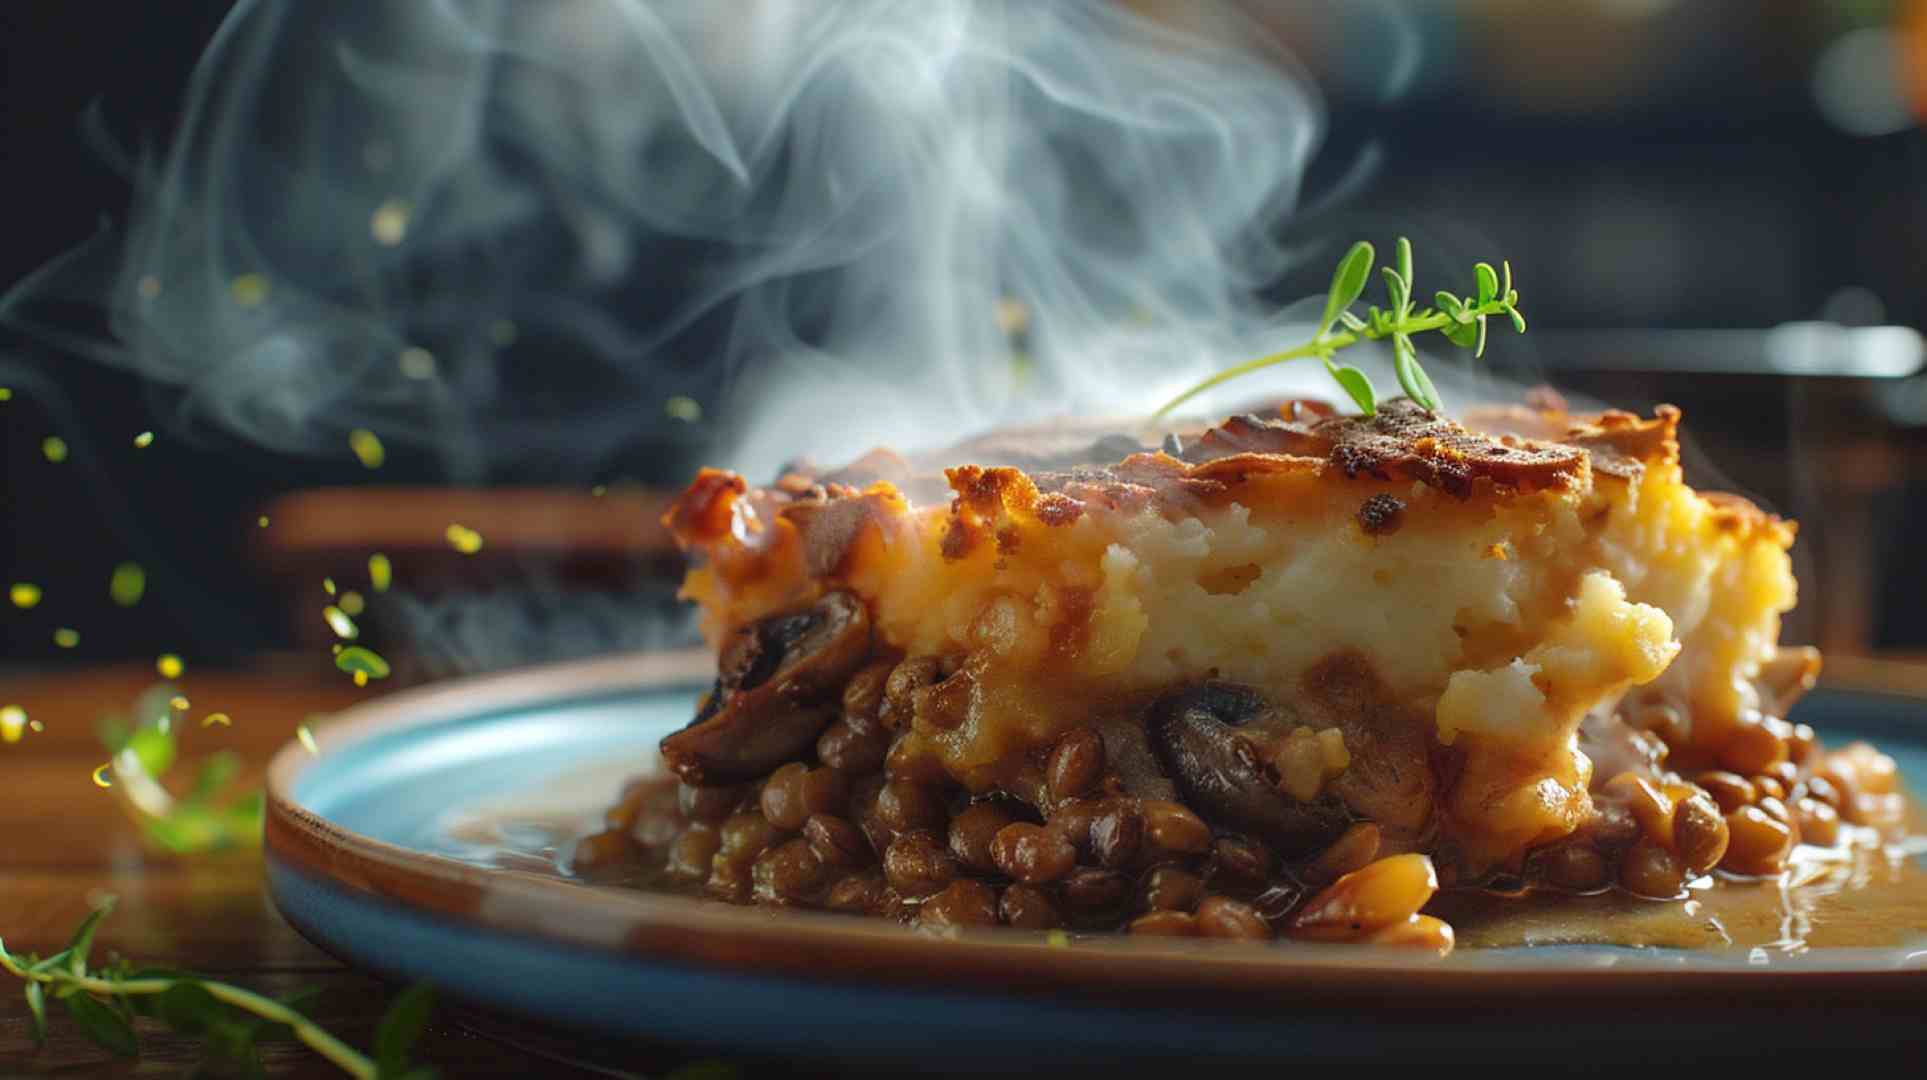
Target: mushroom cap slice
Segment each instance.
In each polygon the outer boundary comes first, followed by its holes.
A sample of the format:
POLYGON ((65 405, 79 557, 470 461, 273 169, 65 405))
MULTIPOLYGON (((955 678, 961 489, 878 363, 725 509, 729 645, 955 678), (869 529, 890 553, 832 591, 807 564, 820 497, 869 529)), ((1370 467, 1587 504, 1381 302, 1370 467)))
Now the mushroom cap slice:
POLYGON ((1339 800, 1326 795, 1307 803, 1297 801, 1279 789, 1249 735, 1288 729, 1287 716, 1256 689, 1236 683, 1208 679, 1167 693, 1151 704, 1146 720, 1148 737, 1164 768, 1188 805, 1214 824, 1255 835, 1288 856, 1309 854, 1333 840, 1350 822, 1350 815, 1339 800))
POLYGON ((719 652, 717 681, 692 723, 663 739, 659 747, 665 764, 682 779, 696 786, 749 779, 804 754, 837 714, 836 702, 844 684, 871 654, 872 628, 866 604, 846 590, 829 593, 807 609, 766 618, 731 631, 719 652))

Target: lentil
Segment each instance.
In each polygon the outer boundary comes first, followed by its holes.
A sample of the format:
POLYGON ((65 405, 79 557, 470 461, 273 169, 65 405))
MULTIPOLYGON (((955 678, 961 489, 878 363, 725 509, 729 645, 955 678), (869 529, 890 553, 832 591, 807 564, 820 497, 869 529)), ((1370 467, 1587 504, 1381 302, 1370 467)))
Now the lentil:
POLYGON ((1044 890, 1025 884, 1017 883, 1005 887, 999 901, 999 912, 1004 922, 1013 927, 1034 930, 1046 930, 1060 927, 1064 922, 1056 904, 1044 890))
POLYGON ((825 898, 825 907, 833 911, 854 914, 872 914, 884 909, 887 889, 886 881, 879 872, 871 871, 847 875, 833 884, 825 898))
POLYGON ((959 878, 921 904, 916 918, 920 925, 939 927, 985 927, 997 925, 999 918, 998 898, 994 890, 980 881, 959 878))
POLYGON ((1817 845, 1830 847, 1837 843, 1840 835, 1840 817, 1836 809, 1827 803, 1811 797, 1802 797, 1796 801, 1793 808, 1801 839, 1805 842, 1817 845))
POLYGON ((1556 887, 1574 892, 1589 893, 1605 888, 1611 879, 1612 869, 1606 858, 1597 848, 1583 842, 1570 842, 1549 850, 1541 859, 1540 868, 1546 880, 1556 887))
POLYGON ((849 774, 860 774, 874 771, 883 765, 890 747, 889 734, 874 726, 859 730, 846 714, 844 718, 833 721, 819 737, 816 746, 817 757, 825 765, 849 774))
POLYGON ((948 836, 948 846, 951 853, 962 866, 980 873, 994 873, 999 870, 992 856, 992 843, 1001 830, 1016 820, 1000 802, 977 802, 967 807, 950 821, 948 836))
POLYGON ((752 884, 755 898, 767 902, 800 902, 807 899, 821 887, 826 876, 825 868, 804 839, 797 838, 768 849, 756 858, 752 867, 752 884))
POLYGON ((1262 890, 1269 881, 1274 865, 1271 851, 1258 841, 1240 837, 1221 837, 1213 842, 1208 874, 1212 887, 1229 892, 1246 895, 1262 890))
POLYGON ((875 813, 879 823, 894 835, 916 830, 933 830, 945 827, 948 816, 941 797, 929 787, 902 780, 893 779, 884 784, 876 796, 875 813))
POLYGON ((1135 807, 1127 803, 1116 803, 1091 820, 1088 831, 1090 853, 1100 865, 1115 869, 1131 864, 1141 850, 1146 829, 1143 815, 1135 807))
POLYGON ((1145 821, 1145 835, 1153 847, 1161 851, 1176 854, 1201 854, 1209 850, 1212 838, 1210 829, 1195 813, 1176 803, 1165 800, 1143 800, 1139 806, 1145 821))
POLYGON ((683 815, 692 820, 713 823, 719 823, 726 819, 742 802, 744 790, 741 786, 721 786, 701 787, 680 783, 678 793, 678 805, 683 815))
POLYGON ((1620 884, 1633 894, 1658 899, 1672 899, 1680 894, 1684 879, 1684 868, 1676 855, 1652 838, 1646 837, 1636 842, 1623 856, 1620 865, 1620 884))
POLYGON ((890 843, 883 856, 883 865, 886 881, 901 894, 908 897, 927 896, 940 890, 957 876, 956 862, 930 833, 919 830, 903 833, 890 843))
POLYGON ((1094 729, 1086 727, 1073 730, 1060 739, 1050 756, 1047 773, 1049 790, 1054 801, 1059 802, 1088 795, 1096 785, 1105 765, 1105 753, 1102 738, 1094 729))
POLYGON ((1202 933, 1198 917, 1188 912, 1158 910, 1139 916, 1127 925, 1128 932, 1134 935, 1189 937, 1198 936, 1202 933))
POLYGON ((685 829, 670 848, 667 864, 667 871, 676 877, 700 880, 708 874, 721 843, 719 832, 715 826, 707 824, 695 824, 685 829))
POLYGON ((1793 845, 1793 835, 1790 827, 1756 806, 1748 806, 1726 816, 1730 837, 1728 848, 1720 863, 1722 869, 1745 875, 1770 875, 1780 872, 1793 845))
POLYGON ((1700 773, 1695 779, 1695 783, 1710 795, 1717 803, 1722 813, 1732 813, 1742 806, 1749 805, 1758 797, 1757 791, 1750 781, 1735 773, 1717 770, 1700 773))
POLYGON ((1379 826, 1370 822, 1359 822, 1350 826, 1306 867, 1304 874, 1307 880, 1327 883, 1367 865, 1377 857, 1382 838, 1379 826))
POLYGON ((1076 861, 1077 850, 1060 835, 1040 825, 1018 822, 1006 826, 995 835, 991 847, 991 857, 999 870, 1017 881, 1029 884, 1042 884, 1059 880, 1071 871, 1076 861))
POLYGON ((1731 839, 1728 828, 1719 806, 1709 794, 1701 793, 1681 801, 1677 806, 1674 818, 1674 848, 1688 873, 1701 874, 1718 865, 1731 839))
POLYGON ((1149 910, 1193 911, 1206 894, 1205 882, 1197 875, 1180 867, 1166 865, 1155 868, 1146 876, 1141 892, 1141 905, 1149 910))
POLYGON ((1215 895, 1206 897, 1199 905, 1195 917, 1200 931, 1204 936, 1250 940, 1264 940, 1272 937, 1272 931, 1269 925, 1251 905, 1225 896, 1215 895))
POLYGON ((873 851, 860 831, 846 819, 829 814, 817 813, 808 818, 802 829, 803 837, 819 860, 827 865, 848 867, 861 866, 872 861, 873 851))

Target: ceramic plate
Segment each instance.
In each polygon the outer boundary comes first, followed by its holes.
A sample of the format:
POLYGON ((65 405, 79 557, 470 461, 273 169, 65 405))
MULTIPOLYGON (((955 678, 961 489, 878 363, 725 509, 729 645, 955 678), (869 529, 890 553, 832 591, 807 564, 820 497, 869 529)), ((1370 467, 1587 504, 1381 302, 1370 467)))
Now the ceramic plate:
MULTIPOLYGON (((599 816, 624 778, 650 766, 658 738, 688 721, 706 660, 659 655, 544 668, 400 693, 345 712, 314 729, 318 754, 292 743, 275 758, 269 778, 266 847, 270 891, 283 914, 308 938, 346 961, 401 980, 425 979, 475 1005, 610 1040, 643 1039, 752 1055, 782 1054, 845 1062, 932 1061, 960 1070, 1094 1059, 1427 1058, 1485 1052, 1666 1058, 1821 1047, 1866 1038, 1888 1045, 1921 1040, 1927 1009, 1927 910, 1912 941, 1890 948, 1812 948, 1796 955, 1747 949, 1689 950, 1550 944, 1530 948, 1462 949, 1442 962, 1394 951, 1342 946, 1261 948, 1208 941, 1080 940, 1066 948, 1014 930, 935 937, 877 921, 762 909, 582 884, 553 873, 554 850, 599 816)), ((1819 691, 1799 712, 1831 742, 1868 736, 1899 760, 1911 791, 1927 791, 1927 707, 1911 699, 1819 691)))

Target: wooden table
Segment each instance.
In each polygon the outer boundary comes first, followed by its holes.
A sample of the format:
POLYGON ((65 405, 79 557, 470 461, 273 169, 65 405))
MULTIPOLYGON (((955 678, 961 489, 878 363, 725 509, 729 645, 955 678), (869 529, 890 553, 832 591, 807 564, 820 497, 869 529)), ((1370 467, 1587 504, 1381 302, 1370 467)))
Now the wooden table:
MULTIPOLYGON (((10 677, 0 673, 0 704, 16 703, 46 727, 13 744, 0 743, 0 936, 11 951, 56 952, 96 898, 111 892, 120 903, 99 929, 95 957, 117 951, 135 962, 188 969, 275 995, 311 985, 323 992, 309 1012, 320 1025, 365 1051, 392 989, 322 953, 288 926, 265 895, 259 851, 229 856, 170 856, 145 849, 140 832, 109 793, 94 786, 89 773, 107 757, 95 733, 96 719, 105 712, 127 709, 139 691, 158 680, 151 668, 118 667, 10 677)), ((251 671, 188 671, 178 684, 192 701, 194 718, 216 708, 232 716, 232 727, 186 725, 182 741, 183 761, 226 747, 246 761, 245 781, 256 784, 268 759, 308 715, 341 708, 365 696, 325 663, 303 656, 265 660, 251 671)), ((120 1060, 82 1038, 63 1009, 51 1009, 51 1038, 46 1048, 35 1050, 20 984, 0 973, 0 1075, 64 1072, 109 1075, 176 1075, 198 1059, 198 1043, 143 1020, 139 1061, 120 1060)), ((608 1075, 572 1069, 482 1036, 451 1020, 445 1008, 418 1046, 418 1058, 447 1076, 608 1075)), ((340 1076, 333 1067, 295 1042, 264 1045, 262 1061, 273 1076, 340 1076)), ((661 1075, 687 1060, 670 1048, 642 1049, 624 1064, 644 1075, 661 1075)))

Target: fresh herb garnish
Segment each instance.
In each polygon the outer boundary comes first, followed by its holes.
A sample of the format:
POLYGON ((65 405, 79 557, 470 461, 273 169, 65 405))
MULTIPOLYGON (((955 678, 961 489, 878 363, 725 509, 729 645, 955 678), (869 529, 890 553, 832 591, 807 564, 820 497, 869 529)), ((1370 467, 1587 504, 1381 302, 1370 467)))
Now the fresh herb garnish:
POLYGON ((1503 275, 1484 262, 1475 265, 1475 291, 1464 298, 1442 290, 1435 294, 1436 308, 1415 308, 1411 245, 1403 236, 1396 243, 1396 266, 1381 267, 1390 299, 1387 309, 1371 306, 1363 320, 1348 310, 1363 292, 1374 264, 1375 250, 1369 242, 1357 241, 1337 266, 1316 333, 1307 343, 1229 367, 1194 385, 1164 404, 1153 416, 1154 423, 1191 398, 1228 380, 1289 360, 1316 357, 1366 417, 1376 414, 1377 398, 1370 379, 1357 367, 1334 362, 1335 352, 1363 341, 1390 339, 1394 350, 1394 368, 1401 387, 1414 402, 1435 413, 1441 407, 1436 390, 1420 364, 1412 336, 1437 329, 1456 346, 1473 349, 1476 357, 1484 354, 1487 317, 1504 314, 1518 333, 1525 333, 1526 322, 1517 308, 1518 294, 1513 288, 1509 263, 1502 263, 1503 275))
MULTIPOLYGON (((150 843, 176 855, 258 847, 261 836, 264 800, 259 787, 237 785, 242 763, 235 753, 221 749, 200 760, 184 783, 172 773, 180 757, 184 706, 170 683, 149 687, 136 700, 131 715, 101 716, 97 730, 111 758, 97 773, 96 783, 113 791, 150 843)), ((231 723, 225 713, 211 713, 202 723, 231 723)))
POLYGON ((420 1080, 434 1075, 431 1069, 407 1066, 407 1054, 424 1029, 432 1006, 432 990, 420 984, 399 994, 377 1028, 375 1057, 366 1056, 310 1021, 299 1009, 313 994, 302 991, 279 1000, 190 973, 155 968, 135 969, 119 958, 103 967, 89 968, 89 955, 97 925, 112 908, 111 899, 85 917, 66 948, 48 957, 13 955, 0 943, 0 968, 23 980, 35 1044, 47 1040, 47 998, 61 1001, 86 1037, 121 1057, 137 1057, 139 1048, 133 1022, 137 1016, 157 1019, 179 1033, 201 1036, 210 1060, 259 1075, 258 1043, 276 1037, 297 1039, 357 1080, 420 1080))

